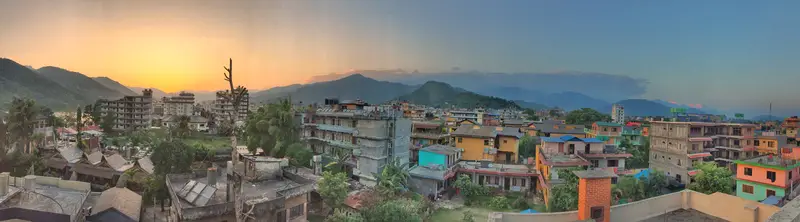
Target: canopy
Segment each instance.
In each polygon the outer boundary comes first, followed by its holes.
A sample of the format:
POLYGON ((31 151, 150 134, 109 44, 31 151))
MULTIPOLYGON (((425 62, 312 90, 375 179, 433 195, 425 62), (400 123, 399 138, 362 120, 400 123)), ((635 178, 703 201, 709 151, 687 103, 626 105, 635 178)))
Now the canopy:
POLYGON ((762 201, 761 202, 761 203, 771 205, 777 205, 780 201, 781 198, 776 196, 770 196, 768 197, 762 201))
POLYGON ((528 209, 523 211, 519 212, 522 214, 527 214, 540 213, 537 211, 532 209, 528 209))

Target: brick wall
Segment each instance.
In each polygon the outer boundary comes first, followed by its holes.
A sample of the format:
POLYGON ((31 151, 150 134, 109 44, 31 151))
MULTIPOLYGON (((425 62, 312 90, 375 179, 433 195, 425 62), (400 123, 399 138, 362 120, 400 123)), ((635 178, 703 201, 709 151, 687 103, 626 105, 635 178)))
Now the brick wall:
POLYGON ((603 207, 603 212, 604 220, 601 221, 610 222, 610 210, 611 198, 610 194, 611 186, 611 178, 601 178, 599 179, 580 179, 579 183, 578 216, 580 220, 591 219, 591 209, 594 207, 603 207))

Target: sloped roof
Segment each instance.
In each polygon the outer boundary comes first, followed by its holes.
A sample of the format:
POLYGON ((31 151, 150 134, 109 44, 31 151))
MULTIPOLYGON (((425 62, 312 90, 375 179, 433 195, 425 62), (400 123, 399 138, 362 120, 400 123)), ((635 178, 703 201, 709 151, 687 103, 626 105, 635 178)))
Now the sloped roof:
POLYGON ((571 135, 564 135, 566 136, 558 137, 540 137, 541 140, 545 142, 563 143, 569 141, 580 141, 586 143, 602 143, 604 142, 595 138, 581 138, 575 137, 571 135))
POLYGON ((462 125, 457 128, 452 134, 453 135, 467 136, 483 138, 492 138, 496 137, 497 133, 495 131, 494 127, 474 127, 477 125, 462 125))
POLYGON ((148 173, 153 174, 154 172, 154 166, 149 156, 145 156, 147 157, 140 158, 137 162, 142 169, 148 173))
POLYGON ((60 149, 58 149, 59 153, 67 162, 72 163, 78 163, 84 154, 83 151, 82 151, 76 147, 72 146, 68 146, 60 149))
POLYGON ((121 155, 117 154, 113 154, 105 157, 106 160, 111 167, 116 170, 120 172, 123 172, 132 167, 133 167, 133 164, 128 163, 128 161, 124 159, 121 155))
POLYGON ((560 124, 560 123, 555 124, 547 122, 549 123, 533 123, 534 127, 539 131, 543 133, 550 133, 571 134, 584 134, 584 126, 582 125, 560 124), (568 127, 572 127, 572 129, 567 129, 568 127))
POLYGON ((96 151, 89 154, 87 155, 87 159, 92 165, 96 165, 100 163, 102 160, 103 156, 104 156, 102 152, 98 151, 96 151))
POLYGON ((518 128, 508 127, 503 127, 503 128, 501 131, 497 132, 497 134, 505 136, 510 136, 518 138, 521 138, 523 135, 518 128))
POLYGON ((127 216, 135 221, 139 221, 142 201, 142 197, 134 192, 126 188, 120 188, 114 187, 103 192, 92 209, 92 217, 110 209, 114 209, 127 216))

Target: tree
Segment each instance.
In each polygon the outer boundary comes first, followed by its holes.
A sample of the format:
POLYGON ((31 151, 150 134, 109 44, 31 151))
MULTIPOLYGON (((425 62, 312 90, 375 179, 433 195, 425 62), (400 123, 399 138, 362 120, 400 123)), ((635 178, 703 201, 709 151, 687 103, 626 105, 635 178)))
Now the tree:
POLYGON ((623 176, 618 178, 618 181, 613 190, 612 193, 617 200, 626 200, 627 202, 631 202, 641 200, 646 198, 645 187, 643 182, 631 176, 623 176))
POLYGON ((11 142, 18 142, 23 144, 24 152, 28 153, 32 152, 32 148, 30 146, 30 140, 33 133, 35 123, 35 119, 38 111, 35 107, 35 101, 28 99, 24 99, 15 97, 12 100, 8 118, 8 131, 12 138, 19 138, 19 139, 11 142))
POLYGON ((184 138, 190 135, 191 133, 190 125, 191 119, 189 116, 181 115, 182 116, 178 116, 176 120, 177 124, 172 131, 171 134, 176 137, 180 138, 184 138))
POLYGON ((332 215, 328 216, 325 220, 325 222, 363 222, 365 221, 361 214, 356 212, 348 213, 348 211, 341 209, 336 209, 332 215))
POLYGON ((99 123, 104 133, 108 134, 112 134, 114 130, 115 119, 115 114, 112 112, 108 112, 102 119, 99 123))
POLYGON ((395 158, 385 165, 380 175, 374 175, 378 180, 378 186, 381 193, 387 196, 392 196, 400 192, 406 188, 408 179, 410 177, 408 163, 401 163, 400 158, 395 158))
POLYGON ((375 206, 368 206, 362 213, 366 221, 375 222, 423 222, 421 215, 417 210, 414 201, 406 199, 394 199, 392 200, 386 201, 375 206))
POLYGON ((89 118, 92 123, 97 125, 101 124, 104 120, 103 121, 104 116, 102 116, 101 109, 101 107, 99 103, 94 103, 96 104, 89 104, 84 107, 84 112, 86 112, 86 114, 89 114, 89 118))
POLYGON ((521 139, 519 145, 519 151, 520 155, 524 158, 533 157, 535 158, 536 152, 536 145, 539 144, 539 139, 536 137, 531 136, 527 135, 524 135, 521 139))
POLYGON ((593 122, 606 121, 611 121, 610 115, 604 114, 590 108, 582 108, 582 109, 569 112, 565 118, 566 124, 578 124, 587 126, 591 126, 593 122))
POLYGON ((626 161, 626 168, 632 169, 637 168, 649 168, 649 155, 650 145, 649 138, 645 140, 643 145, 637 146, 630 145, 630 143, 627 139, 622 141, 620 147, 625 147, 625 151, 631 154, 633 156, 626 161))
POLYGON ((662 189, 668 185, 666 176, 664 172, 655 169, 651 169, 648 176, 643 179, 644 183, 644 190, 647 197, 653 197, 662 195, 662 189))
POLYGON ((489 191, 486 187, 473 183, 471 178, 468 175, 462 174, 458 176, 454 185, 459 191, 461 195, 465 196, 465 205, 470 205, 474 203, 479 197, 483 196, 488 195, 489 191))
POLYGON ((535 121, 539 119, 539 118, 536 113, 536 110, 532 109, 526 109, 522 112, 526 115, 527 118, 526 119, 530 121, 535 121))
POLYGON ((284 157, 290 147, 294 144, 300 141, 297 124, 294 120, 294 114, 290 100, 285 99, 275 103, 271 103, 260 108, 250 116, 246 124, 245 130, 248 142, 248 149, 254 154, 256 149, 260 148, 272 156, 280 158, 284 157))
POLYGON ((341 172, 339 173, 334 173, 327 171, 323 172, 322 179, 319 180, 317 190, 322 198, 324 203, 328 206, 334 208, 339 208, 344 202, 347 197, 347 194, 349 185, 347 182, 347 174, 341 172))
POLYGON ((150 184, 150 190, 159 202, 161 203, 162 211, 164 210, 164 201, 170 198, 166 191, 166 187, 161 185, 165 183, 166 174, 185 173, 191 171, 191 165, 194 159, 194 150, 188 145, 179 140, 172 140, 170 141, 164 141, 152 149, 151 161, 153 162, 154 170, 154 182, 150 184))
POLYGON ((580 168, 569 168, 565 169, 560 169, 556 171, 560 179, 562 179, 566 182, 564 184, 558 185, 551 188, 551 192, 549 200, 550 211, 555 212, 576 210, 578 202, 578 190, 577 190, 579 179, 577 176, 572 173, 572 171, 581 170, 580 168))
POLYGON ((706 194, 710 194, 718 192, 729 194, 733 192, 735 185, 732 172, 727 168, 717 166, 715 163, 709 162, 705 162, 694 165, 700 172, 696 175, 694 177, 695 182, 690 184, 689 189, 706 194))
POLYGON ((80 107, 77 108, 76 117, 76 125, 75 125, 77 133, 76 134, 76 143, 79 149, 84 150, 85 153, 86 151, 86 147, 82 140, 83 117, 83 115, 82 111, 80 107))
POLYGON ((290 164, 294 166, 305 167, 312 167, 310 162, 313 156, 313 152, 308 148, 304 145, 300 143, 296 143, 289 146, 288 150, 287 155, 290 159, 290 164))

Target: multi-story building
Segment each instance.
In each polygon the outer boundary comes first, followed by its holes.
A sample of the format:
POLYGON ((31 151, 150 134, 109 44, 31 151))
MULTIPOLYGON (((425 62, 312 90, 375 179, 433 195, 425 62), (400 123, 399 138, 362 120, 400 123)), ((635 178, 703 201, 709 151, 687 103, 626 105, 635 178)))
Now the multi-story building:
POLYGON ((625 116, 624 107, 620 104, 613 104, 612 107, 612 111, 611 116, 613 121, 612 122, 619 124, 624 124, 625 122, 625 116))
POLYGON ((785 119, 781 126, 783 131, 785 131, 785 135, 791 138, 800 138, 798 134, 798 130, 800 127, 800 120, 797 116, 793 116, 785 119))
POLYGON ((451 133, 451 144, 457 148, 461 148, 465 150, 462 157, 463 160, 480 161, 488 161, 508 163, 516 163, 519 155, 519 140, 523 134, 516 128, 493 127, 465 124, 457 128, 455 132, 451 133))
POLYGON ((117 130, 140 129, 149 127, 151 124, 153 111, 152 106, 153 101, 151 89, 144 89, 141 96, 126 96, 121 99, 111 101, 105 100, 99 100, 98 102, 101 107, 101 115, 113 114, 115 119, 113 128, 117 130))
POLYGON ((737 171, 736 176, 736 195, 745 199, 756 201, 762 201, 772 196, 782 199, 791 193, 793 187, 797 186, 800 179, 800 162, 795 159, 785 158, 779 155, 770 155, 761 156, 745 160, 736 160, 737 171))
POLYGON ((448 117, 448 121, 453 122, 460 122, 464 120, 469 120, 478 124, 482 124, 483 122, 483 112, 481 111, 469 110, 451 110, 449 113, 448 117))
POLYGON ((532 136, 556 137, 560 137, 566 135, 571 135, 580 138, 587 138, 587 133, 583 125, 566 124, 560 120, 544 120, 540 122, 535 122, 528 124, 528 126, 522 129, 527 135, 532 136))
POLYGON ((325 108, 313 110, 308 110, 303 118, 303 138, 309 141, 310 148, 317 154, 323 154, 324 161, 343 161, 346 169, 351 175, 359 179, 362 184, 373 187, 377 181, 373 174, 379 174, 384 165, 395 158, 403 163, 409 162, 409 152, 412 121, 403 118, 401 109, 369 106, 361 101, 341 103, 336 100, 327 99, 325 108))
POLYGON ((411 142, 411 147, 410 159, 413 163, 417 162, 419 149, 430 145, 441 144, 448 144, 449 140, 449 136, 443 122, 437 122, 429 121, 425 122, 419 121, 415 121, 412 123, 411 142))
POLYGON ((756 137, 754 143, 756 150, 759 154, 779 154, 780 149, 786 147, 787 143, 787 137, 783 135, 774 135, 772 136, 762 135, 756 137))
POLYGON ((179 92, 178 96, 168 97, 163 97, 162 101, 164 108, 164 115, 185 116, 191 116, 193 115, 195 99, 195 95, 191 93, 185 92, 179 92))
POLYGON ((244 93, 240 102, 238 108, 234 108, 233 102, 229 100, 227 96, 231 92, 228 90, 224 91, 220 91, 216 92, 216 101, 215 99, 211 110, 216 117, 217 122, 225 120, 230 118, 233 113, 238 113, 237 121, 246 121, 249 108, 249 93, 244 93))
POLYGON ((619 145, 621 141, 622 133, 622 124, 607 122, 594 122, 590 130, 587 130, 587 137, 596 138, 602 141, 606 144, 611 145, 619 145))
POLYGON ((724 166, 730 164, 733 160, 749 158, 755 156, 754 136, 755 125, 746 124, 693 122, 651 122, 650 130, 650 168, 663 171, 677 183, 691 183, 691 177, 697 173, 694 164, 699 162, 712 161, 709 157, 713 156, 718 163, 724 166))
POLYGON ((627 140, 632 144, 630 145, 638 146, 643 145, 646 139, 643 132, 644 128, 640 126, 629 126, 627 125, 622 127, 622 138, 623 140, 627 140))
POLYGON ((427 197, 437 195, 442 193, 454 182, 457 169, 461 154, 461 150, 454 147, 437 144, 425 147, 419 150, 419 162, 409 170, 409 182, 411 190, 427 197))

